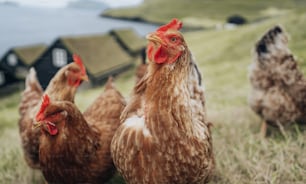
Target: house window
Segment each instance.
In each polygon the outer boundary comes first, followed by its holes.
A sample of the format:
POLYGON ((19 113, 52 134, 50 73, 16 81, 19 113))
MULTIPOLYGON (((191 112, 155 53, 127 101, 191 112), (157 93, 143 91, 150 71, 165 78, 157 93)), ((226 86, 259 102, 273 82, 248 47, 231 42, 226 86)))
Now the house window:
POLYGON ((57 48, 55 48, 54 50, 53 48, 52 55, 53 61, 53 65, 57 67, 61 67, 67 64, 67 54, 66 50, 57 48))
POLYGON ((17 58, 15 54, 12 53, 8 55, 7 59, 8 65, 13 66, 15 66, 17 63, 17 58))
POLYGON ((5 79, 4 72, 2 71, 0 71, 0 85, 3 85, 5 83, 5 79))

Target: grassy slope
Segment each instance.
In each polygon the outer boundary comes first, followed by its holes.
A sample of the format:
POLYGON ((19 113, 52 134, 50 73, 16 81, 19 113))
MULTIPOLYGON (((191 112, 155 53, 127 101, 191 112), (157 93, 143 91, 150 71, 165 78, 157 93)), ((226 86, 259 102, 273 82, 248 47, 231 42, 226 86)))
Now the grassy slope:
POLYGON ((214 0, 193 0, 189 1, 183 0, 146 0, 139 7, 135 7, 119 9, 111 9, 102 13, 105 15, 116 17, 140 17, 148 21, 155 22, 167 22, 172 17, 176 17, 182 19, 186 23, 193 25, 211 26, 217 23, 222 23, 226 21, 227 17, 236 14, 244 16, 247 20, 252 21, 267 17, 284 13, 289 10, 299 7, 305 7, 306 3, 302 0, 282 0, 284 1, 272 0, 268 1, 264 0, 252 0, 248 1, 242 0, 218 0, 217 2, 214 0))
MULTIPOLYGON (((305 50, 306 46, 306 15, 288 14, 288 15, 276 18, 254 25, 249 25, 233 30, 189 32, 185 34, 187 41, 197 60, 204 77, 204 82, 206 87, 207 107, 209 118, 214 123, 213 132, 214 149, 217 163, 216 175, 211 183, 286 183, 306 183, 306 165, 305 150, 306 131, 304 127, 294 125, 287 131, 288 137, 284 138, 277 130, 273 130, 270 136, 266 140, 261 140, 258 135, 260 120, 249 108, 246 101, 249 88, 247 76, 247 68, 251 61, 250 52, 256 40, 271 26, 278 23, 282 24, 291 35, 290 47, 299 58, 306 58, 305 50)), ((4 99, 0 99, 0 143, 0 183, 41 183, 41 178, 39 172, 34 172, 28 169, 22 157, 18 133, 17 122, 18 117, 17 108, 20 99, 19 94, 14 94, 4 99)), ((98 88, 85 91, 77 93, 76 102, 81 109, 85 109, 99 94, 103 88, 98 88)), ((116 85, 127 97, 134 83, 133 70, 118 77, 116 85)), ((305 62, 301 62, 299 66, 306 72, 305 62)))
MULTIPOLYGON (((287 139, 283 138, 278 131, 273 131, 271 137, 264 141, 260 140, 258 135, 260 119, 251 112, 247 105, 247 94, 249 89, 249 85, 247 77, 247 68, 251 61, 250 53, 254 43, 267 29, 276 24, 280 24, 284 26, 288 32, 292 33, 291 40, 289 45, 297 56, 306 58, 305 51, 304 53, 306 36, 304 31, 306 27, 304 23, 306 16, 287 15, 287 16, 276 18, 260 24, 242 27, 236 30, 190 33, 187 37, 193 51, 200 65, 200 69, 204 74, 204 81, 206 84, 208 104, 207 102, 208 114, 215 126, 213 132, 214 138, 214 142, 217 164, 217 175, 215 179, 216 183, 306 183, 306 159, 302 156, 306 150, 304 145, 306 136, 305 127, 292 126, 287 139)), ((300 63, 304 72, 305 68, 302 62, 300 63)))

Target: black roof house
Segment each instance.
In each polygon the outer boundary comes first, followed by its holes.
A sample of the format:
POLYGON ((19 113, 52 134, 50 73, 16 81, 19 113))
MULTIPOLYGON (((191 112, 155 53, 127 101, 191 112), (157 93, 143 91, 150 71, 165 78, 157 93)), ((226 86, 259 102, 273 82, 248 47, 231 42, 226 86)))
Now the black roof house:
POLYGON ((61 37, 54 41, 49 47, 40 57, 33 65, 37 73, 37 76, 43 88, 45 89, 51 79, 60 68, 69 63, 73 62, 72 57, 74 53, 79 55, 82 59, 85 66, 92 85, 96 85, 99 84, 107 79, 109 75, 114 75, 118 74, 132 66, 134 62, 132 57, 124 51, 121 47, 112 36, 108 34, 102 35, 93 35, 83 36, 61 37))
POLYGON ((141 37, 131 28, 127 28, 123 29, 118 29, 110 31, 110 34, 115 37, 115 38, 117 41, 121 46, 123 48, 132 56, 135 56, 140 55, 143 49, 146 48, 146 39, 142 37, 141 37))
POLYGON ((1 89, 5 87, 15 83, 21 80, 18 79, 13 75, 7 71, 2 67, 0 65, 0 87, 1 89))
POLYGON ((35 61, 39 56, 39 55, 43 53, 47 46, 42 44, 38 44, 36 45, 27 46, 21 47, 17 47, 10 49, 5 53, 1 59, 0 64, 3 70, 4 70, 8 73, 16 78, 21 80, 25 79, 26 76, 28 72, 28 70, 35 61))

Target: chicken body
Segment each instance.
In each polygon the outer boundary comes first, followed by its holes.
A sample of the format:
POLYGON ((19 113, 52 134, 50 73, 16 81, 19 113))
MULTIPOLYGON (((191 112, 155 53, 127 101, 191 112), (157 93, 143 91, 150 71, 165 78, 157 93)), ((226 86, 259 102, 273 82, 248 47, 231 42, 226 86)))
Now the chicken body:
MULTIPOLYGON (((110 152, 110 144, 114 134, 120 123, 119 117, 125 105, 125 101, 121 94, 112 86, 111 81, 108 81, 105 90, 82 115, 74 104, 64 101, 53 102, 57 105, 50 111, 46 109, 46 113, 52 114, 51 112, 59 113, 64 112, 65 116, 63 119, 57 118, 50 120, 58 131, 57 135, 51 135, 48 131, 44 131, 40 138, 41 143, 40 148, 40 159, 41 169, 46 179, 49 183, 65 183, 69 184, 80 183, 102 183, 108 180, 115 173, 115 169, 110 152)), ((45 114, 45 121, 48 121, 48 114, 45 114)))
MULTIPOLYGON (((208 182, 214 167, 214 158, 212 148, 212 141, 209 124, 206 118, 204 91, 200 86, 199 77, 194 67, 190 52, 177 27, 160 33, 166 35, 170 32, 181 37, 181 44, 177 49, 183 48, 181 55, 177 57, 173 63, 166 63, 171 60, 171 55, 166 62, 159 63, 150 57, 148 68, 148 72, 136 86, 130 101, 122 114, 121 118, 123 123, 118 129, 114 136, 111 147, 111 150, 115 165, 126 181, 131 184, 148 183, 186 183, 204 183, 208 182), (196 99, 200 99, 200 102, 196 102, 196 99)), ((179 24, 179 21, 174 20, 169 24, 179 24)), ((158 43, 152 47, 159 46, 158 43)), ((154 37, 153 40, 159 40, 154 37)), ((153 39, 149 36, 150 41, 153 39)))
POLYGON ((38 149, 39 142, 38 138, 41 131, 36 130, 32 130, 32 123, 39 106, 43 92, 43 91, 36 77, 36 73, 34 69, 35 68, 31 68, 29 74, 26 79, 25 85, 25 89, 22 94, 21 102, 19 108, 20 119, 19 120, 19 130, 25 159, 27 163, 31 168, 35 169, 39 169, 39 163, 38 156, 39 158, 38 149))
POLYGON ((265 122, 271 125, 282 127, 297 121, 305 121, 306 109, 306 81, 302 74, 298 68, 297 62, 288 47, 288 39, 286 34, 280 26, 276 26, 271 29, 260 39, 256 45, 256 57, 250 68, 250 81, 252 86, 252 90, 249 96, 249 105, 258 115, 262 117, 265 122))
MULTIPOLYGON (((36 129, 32 129, 33 124, 35 116, 38 110, 41 99, 44 92, 43 91, 36 77, 36 73, 33 67, 26 79, 25 90, 24 90, 19 108, 20 119, 19 120, 19 129, 24 156, 27 163, 31 168, 35 169, 39 169, 39 139, 40 131, 36 129)), ((45 92, 46 93, 50 94, 50 98, 54 100, 67 100, 73 102, 75 94, 80 82, 77 76, 72 76, 71 72, 81 70, 79 65, 74 62, 59 70, 55 76, 52 79, 45 92), (67 82, 71 80, 71 85, 67 82)), ((87 77, 86 72, 82 71, 79 77, 87 77)))

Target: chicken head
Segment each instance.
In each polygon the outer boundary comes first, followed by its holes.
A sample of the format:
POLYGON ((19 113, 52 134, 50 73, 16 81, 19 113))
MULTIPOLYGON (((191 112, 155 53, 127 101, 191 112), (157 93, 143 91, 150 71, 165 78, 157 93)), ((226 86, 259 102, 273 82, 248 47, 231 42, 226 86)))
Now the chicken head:
POLYGON ((148 34, 146 38, 148 39, 149 43, 148 42, 147 53, 148 57, 150 61, 153 61, 158 64, 168 63, 169 64, 173 63, 181 56, 183 52, 187 47, 187 46, 182 35, 179 31, 180 30, 182 26, 182 22, 176 19, 173 19, 172 21, 167 24, 160 27, 154 32, 150 34, 148 34))
POLYGON ((89 80, 87 75, 86 73, 86 69, 79 55, 73 54, 73 58, 74 62, 69 65, 65 73, 68 79, 68 84, 71 86, 78 87, 82 82, 83 81, 87 81, 89 80))
POLYGON ((57 104, 52 104, 50 99, 48 95, 46 93, 43 97, 41 105, 39 110, 35 118, 36 122, 34 122, 33 126, 34 128, 43 127, 43 129, 51 135, 57 135, 58 133, 58 129, 57 124, 61 122, 67 117, 67 112, 57 104))

